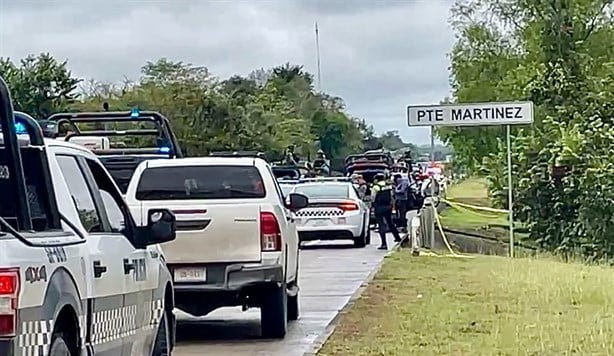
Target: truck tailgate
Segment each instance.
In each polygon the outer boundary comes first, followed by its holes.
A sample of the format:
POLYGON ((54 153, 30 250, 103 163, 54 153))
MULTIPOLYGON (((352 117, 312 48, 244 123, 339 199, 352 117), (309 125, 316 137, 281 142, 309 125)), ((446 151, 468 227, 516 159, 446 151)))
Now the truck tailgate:
POLYGON ((146 217, 149 209, 154 208, 167 208, 175 213, 177 221, 177 237, 174 241, 161 245, 167 262, 173 264, 183 263, 188 264, 222 262, 259 262, 261 258, 260 223, 260 204, 251 202, 243 202, 223 200, 191 200, 189 204, 184 201, 141 201, 141 216, 146 217))

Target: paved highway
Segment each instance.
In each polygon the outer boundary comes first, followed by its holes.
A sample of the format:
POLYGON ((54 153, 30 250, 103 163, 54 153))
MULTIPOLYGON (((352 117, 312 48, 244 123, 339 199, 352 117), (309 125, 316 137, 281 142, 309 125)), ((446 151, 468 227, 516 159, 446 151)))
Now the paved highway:
MULTIPOLYGON (((311 243, 301 250, 299 275, 301 291, 300 296, 301 315, 298 321, 290 323, 286 339, 277 341, 259 339, 259 309, 251 309, 246 312, 241 312, 240 308, 226 308, 218 310, 204 318, 194 318, 178 312, 178 324, 176 356, 217 355, 232 356, 236 355, 251 356, 301 356, 306 352, 312 352, 314 341, 325 333, 329 324, 385 256, 386 252, 376 249, 379 238, 376 233, 372 235, 372 244, 363 249, 356 249, 344 241, 322 242, 311 243)), ((389 236, 389 246, 393 245, 389 236)))

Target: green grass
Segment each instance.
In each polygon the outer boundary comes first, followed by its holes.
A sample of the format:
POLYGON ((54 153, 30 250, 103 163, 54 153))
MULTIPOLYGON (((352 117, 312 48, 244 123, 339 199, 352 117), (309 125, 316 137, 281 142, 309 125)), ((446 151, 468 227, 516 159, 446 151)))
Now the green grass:
POLYGON ((388 356, 425 355, 614 355, 614 292, 614 271, 607 267, 567 264, 551 259, 511 259, 481 256, 473 259, 465 259, 442 257, 411 257, 408 252, 400 251, 389 257, 374 280, 341 321, 318 355, 384 355, 388 356))
MULTIPOLYGON (((443 226, 450 229, 466 232, 470 232, 491 237, 503 239, 507 239, 509 235, 507 228, 509 225, 507 213, 501 213, 491 212, 475 209, 470 209, 450 206, 440 213, 440 218, 443 226)), ((488 193, 488 187, 485 178, 468 178, 460 183, 450 186, 447 192, 447 198, 451 201, 482 207, 490 207, 492 206, 488 193)), ((518 238, 522 238, 524 234, 519 234, 518 238)), ((516 228, 522 227, 517 224, 516 228)))
POLYGON ((451 200, 463 203, 477 206, 490 207, 491 203, 488 193, 488 186, 486 180, 483 178, 469 178, 457 184, 452 185, 448 188, 447 197, 451 200))

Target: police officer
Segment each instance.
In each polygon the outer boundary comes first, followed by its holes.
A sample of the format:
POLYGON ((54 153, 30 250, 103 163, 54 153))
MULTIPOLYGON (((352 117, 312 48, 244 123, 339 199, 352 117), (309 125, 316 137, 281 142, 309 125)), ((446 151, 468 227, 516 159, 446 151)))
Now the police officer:
POLYGON ((392 218, 393 192, 393 187, 386 179, 385 175, 379 172, 375 177, 375 182, 371 190, 372 202, 381 240, 381 244, 378 249, 383 250, 388 250, 387 246, 385 226, 387 225, 393 234, 395 242, 402 241, 392 218))

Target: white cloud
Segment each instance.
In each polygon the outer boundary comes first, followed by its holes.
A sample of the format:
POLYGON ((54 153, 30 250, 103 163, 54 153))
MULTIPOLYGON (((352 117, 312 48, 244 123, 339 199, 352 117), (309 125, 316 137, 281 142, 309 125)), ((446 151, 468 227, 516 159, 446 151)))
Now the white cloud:
POLYGON ((428 129, 410 129, 406 127, 405 107, 409 104, 428 104, 437 102, 448 94, 448 59, 446 55, 455 40, 447 22, 451 1, 371 0, 191 0, 171 1, 117 0, 0 0, 0 55, 17 59, 32 53, 49 52, 59 58, 68 60, 71 69, 77 76, 117 82, 125 76, 136 79, 144 62, 162 57, 207 66, 212 73, 221 77, 248 73, 255 68, 276 66, 287 62, 303 64, 308 71, 315 73, 315 51, 314 22, 319 22, 321 49, 323 90, 344 98, 349 112, 372 123, 378 132, 394 129, 413 142, 429 143, 428 129))

